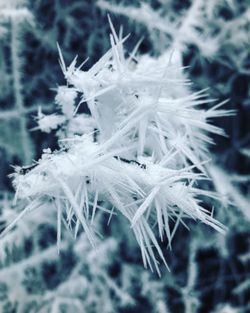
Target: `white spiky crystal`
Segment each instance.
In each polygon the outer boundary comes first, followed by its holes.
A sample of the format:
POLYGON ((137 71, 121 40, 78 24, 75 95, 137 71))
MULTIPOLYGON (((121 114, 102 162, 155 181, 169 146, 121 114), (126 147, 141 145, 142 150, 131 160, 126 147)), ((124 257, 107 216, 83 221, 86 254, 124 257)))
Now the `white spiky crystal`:
MULTIPOLYGON (((59 86, 56 101, 63 113, 47 117, 41 114, 37 121, 42 131, 49 131, 63 124, 67 135, 60 134, 62 150, 52 153, 45 153, 34 168, 24 174, 16 174, 14 182, 17 192, 17 198, 28 198, 30 202, 27 211, 33 209, 46 202, 49 210, 54 209, 58 211, 58 226, 64 219, 76 235, 81 225, 91 243, 95 245, 96 236, 94 224, 96 211, 113 214, 113 207, 117 214, 122 214, 128 221, 140 247, 144 265, 160 272, 155 250, 163 262, 167 265, 162 251, 157 240, 157 235, 152 226, 157 225, 159 236, 162 241, 165 235, 170 246, 175 230, 168 225, 170 220, 184 223, 185 217, 201 221, 220 231, 225 228, 202 205, 201 196, 217 198, 215 193, 200 188, 198 184, 200 180, 206 179, 207 144, 212 142, 207 132, 223 135, 223 130, 208 123, 211 118, 227 115, 232 112, 217 109, 220 105, 208 110, 201 109, 200 106, 212 102, 206 98, 205 91, 191 93, 189 83, 184 74, 179 54, 168 53, 158 58, 142 57, 136 56, 136 49, 127 56, 123 44, 127 38, 118 38, 111 23, 111 49, 93 66, 87 72, 76 66, 76 59, 67 68, 59 48, 61 66, 68 86, 59 86), (80 105, 85 106, 90 111, 90 115, 77 113, 80 105), (79 104, 75 103, 78 96, 82 99, 79 104)), ((59 226, 58 245, 59 245, 61 228, 59 226)))

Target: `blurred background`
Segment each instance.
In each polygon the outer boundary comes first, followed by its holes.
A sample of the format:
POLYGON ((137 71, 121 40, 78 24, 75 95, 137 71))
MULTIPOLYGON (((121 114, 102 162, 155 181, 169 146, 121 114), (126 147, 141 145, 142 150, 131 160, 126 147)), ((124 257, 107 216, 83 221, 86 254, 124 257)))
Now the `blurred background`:
POLYGON ((131 52, 138 41, 142 40, 138 52, 156 57, 173 50, 180 52, 186 76, 193 82, 191 87, 194 91, 207 88, 211 98, 219 102, 228 99, 225 108, 237 110, 235 116, 218 119, 212 122, 226 130, 227 137, 213 136, 217 145, 211 146, 212 174, 216 190, 230 198, 232 205, 217 209, 217 218, 229 228, 225 237, 200 224, 190 223, 190 232, 180 226, 176 233, 171 253, 167 252, 167 259, 172 272, 163 269, 161 278, 143 268, 139 250, 123 220, 119 218, 108 227, 104 221, 100 221, 100 228, 105 238, 97 251, 92 251, 88 245, 65 237, 65 245, 60 255, 56 254, 56 219, 38 219, 34 213, 1 244, 0 295, 0 311, 4 313, 19 312, 183 312, 243 312, 250 312, 250 205, 249 201, 250 179, 250 122, 250 0, 150 0, 146 1, 128 0, 97 1, 77 0, 0 0, 0 192, 1 228, 5 227, 6 217, 18 210, 12 203, 14 191, 9 175, 14 171, 11 165, 27 165, 40 158, 42 151, 49 147, 53 150, 57 148, 56 136, 32 129, 37 126, 36 118, 39 105, 45 113, 54 113, 54 88, 65 83, 58 60, 57 41, 61 48, 67 65, 78 55, 81 62, 89 56, 89 61, 83 67, 90 68, 109 48, 109 36, 110 30, 107 17, 108 12, 116 28, 123 27, 124 34, 132 33, 125 49, 131 52))

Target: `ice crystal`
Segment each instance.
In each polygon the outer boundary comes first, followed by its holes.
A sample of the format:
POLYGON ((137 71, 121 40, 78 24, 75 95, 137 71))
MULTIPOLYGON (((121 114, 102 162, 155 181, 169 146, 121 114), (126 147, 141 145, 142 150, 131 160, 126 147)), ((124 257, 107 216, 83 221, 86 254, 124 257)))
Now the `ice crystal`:
MULTIPOLYGON (((82 70, 82 65, 78 66, 76 57, 68 67, 65 63, 59 47, 60 64, 68 86, 59 86, 55 101, 62 112, 45 116, 39 111, 38 127, 45 132, 58 128, 60 151, 44 153, 41 159, 26 171, 16 173, 14 182, 17 199, 29 199, 30 203, 22 213, 45 208, 43 203, 47 203, 47 210, 57 210, 57 243, 60 250, 62 221, 77 236, 81 226, 91 244, 96 245, 98 233, 95 227, 96 211, 111 215, 120 214, 126 218, 140 247, 144 265, 160 272, 157 255, 167 267, 164 254, 158 242, 157 236, 163 241, 165 236, 169 247, 179 222, 186 226, 185 219, 190 218, 204 223, 219 231, 223 231, 225 227, 213 217, 212 210, 203 207, 203 197, 220 198, 216 193, 199 188, 199 181, 206 180, 207 144, 213 142, 207 133, 224 134, 222 130, 208 122, 213 118, 232 114, 232 112, 218 109, 223 103, 204 111, 200 106, 212 102, 207 99, 206 91, 192 93, 178 56, 168 53, 157 59, 136 55, 136 48, 129 56, 125 52, 124 44, 128 37, 123 38, 117 35, 110 20, 112 33, 110 36, 111 48, 100 60, 87 71, 82 70), (91 114, 79 113, 80 105, 91 114), (153 230, 155 224, 158 229, 158 234, 153 230), (174 228, 169 225, 175 220, 174 228)), ((18 218, 7 229, 5 233, 17 222, 18 218)))

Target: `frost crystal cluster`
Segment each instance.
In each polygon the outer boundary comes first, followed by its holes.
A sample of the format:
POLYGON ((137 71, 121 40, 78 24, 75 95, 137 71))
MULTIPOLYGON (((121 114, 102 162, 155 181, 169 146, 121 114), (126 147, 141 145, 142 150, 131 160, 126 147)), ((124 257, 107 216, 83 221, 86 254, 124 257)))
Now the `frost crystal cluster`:
MULTIPOLYGON (((217 193, 201 189, 199 181, 208 179, 206 165, 208 158, 207 144, 213 143, 208 133, 223 135, 223 130, 208 123, 213 118, 228 115, 232 112, 218 109, 223 103, 205 110, 200 107, 209 106, 211 101, 207 99, 206 91, 191 93, 190 83, 184 75, 180 55, 168 52, 158 58, 137 55, 138 46, 129 54, 123 46, 128 37, 122 38, 122 31, 118 36, 110 22, 112 32, 110 36, 111 48, 96 64, 86 71, 82 70, 84 64, 77 66, 77 58, 67 67, 59 47, 60 63, 66 82, 65 86, 59 86, 55 100, 57 106, 54 114, 45 115, 39 110, 37 127, 46 132, 57 130, 59 149, 53 152, 49 148, 45 151, 40 160, 28 168, 19 169, 15 175, 16 198, 28 199, 29 203, 21 214, 36 210, 57 211, 57 245, 60 250, 62 228, 67 227, 76 237, 83 230, 90 243, 95 246, 100 236, 95 222, 98 214, 107 214, 107 221, 115 223, 116 215, 121 215, 125 218, 139 245, 144 265, 160 273, 158 259, 167 266, 161 241, 166 242, 165 247, 171 247, 171 242, 179 222, 186 226, 186 218, 203 222, 219 231, 223 231, 223 225, 213 218, 212 209, 203 207, 203 200, 207 197, 218 199, 217 193)), ((20 217, 18 217, 6 230, 13 226, 20 217)))

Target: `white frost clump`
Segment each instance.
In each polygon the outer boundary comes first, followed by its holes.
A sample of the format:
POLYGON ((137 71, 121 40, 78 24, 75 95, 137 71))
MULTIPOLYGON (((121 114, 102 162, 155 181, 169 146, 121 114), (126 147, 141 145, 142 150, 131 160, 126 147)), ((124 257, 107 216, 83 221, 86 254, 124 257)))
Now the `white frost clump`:
POLYGON ((42 131, 48 133, 52 131, 50 130, 54 130, 58 128, 58 126, 65 122, 66 118, 63 116, 55 114, 45 115, 41 112, 41 109, 39 109, 37 120, 39 126, 33 129, 39 129, 42 131))
POLYGON ((48 210, 56 209, 58 218, 58 246, 60 246, 61 230, 61 220, 77 235, 81 227, 93 246, 96 242, 95 216, 97 211, 113 215, 122 214, 127 220, 140 247, 144 265, 159 271, 157 256, 167 265, 162 251, 157 240, 156 224, 159 238, 163 241, 165 236, 169 247, 179 222, 185 225, 184 219, 189 218, 204 222, 220 232, 224 226, 214 219, 210 211, 203 208, 201 196, 217 198, 217 194, 199 188, 198 181, 206 179, 207 143, 213 142, 207 133, 224 134, 221 129, 208 123, 209 119, 232 113, 217 109, 221 104, 207 110, 200 109, 199 106, 210 102, 203 91, 194 93, 190 92, 188 80, 184 77, 179 59, 168 54, 157 59, 136 56, 136 49, 127 57, 122 43, 128 38, 118 38, 111 23, 111 48, 88 72, 76 67, 76 59, 66 68, 60 49, 60 62, 68 86, 59 87, 56 102, 62 109, 63 114, 51 115, 46 120, 43 115, 38 122, 41 129, 46 131, 63 125, 64 134, 60 133, 61 150, 54 153, 45 153, 34 167, 24 173, 17 173, 14 181, 18 198, 28 198, 31 202, 26 211, 47 203, 48 210), (85 106, 91 115, 77 113, 79 105, 85 106), (170 222, 175 221, 176 225, 172 230, 170 222), (76 99, 82 99, 76 104, 76 99))
POLYGON ((75 98, 77 97, 77 91, 71 88, 69 88, 65 86, 59 86, 58 89, 57 95, 55 99, 56 103, 60 105, 62 110, 62 112, 67 118, 71 118, 73 116, 75 108, 74 106, 75 102, 75 98))

